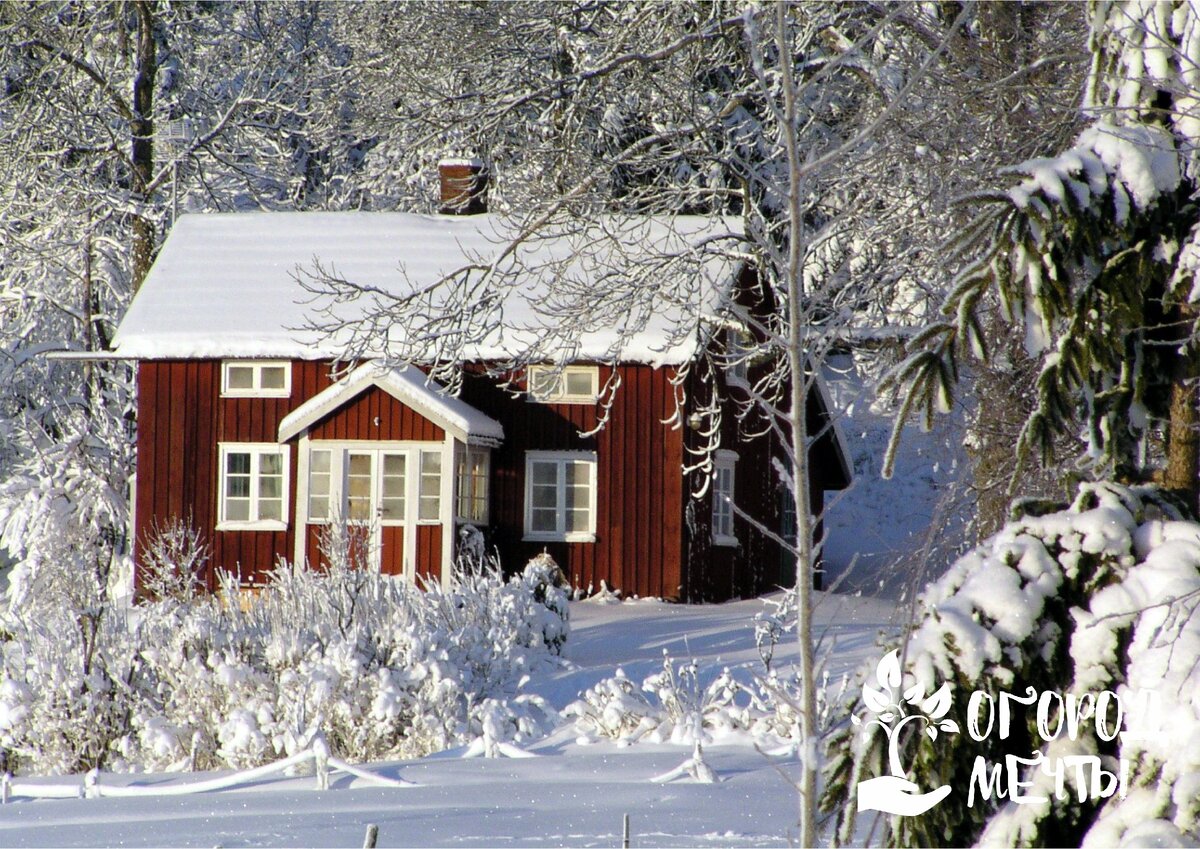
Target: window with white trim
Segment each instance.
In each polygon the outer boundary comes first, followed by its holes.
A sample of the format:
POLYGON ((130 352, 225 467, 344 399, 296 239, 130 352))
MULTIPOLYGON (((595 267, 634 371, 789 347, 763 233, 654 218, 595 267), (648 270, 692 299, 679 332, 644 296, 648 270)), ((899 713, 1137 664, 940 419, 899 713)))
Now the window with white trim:
POLYGON ((528 452, 526 456, 525 495, 525 536, 526 540, 547 541, 590 542, 595 540, 596 516, 596 454, 589 452, 528 452))
POLYGON ((545 403, 594 404, 599 394, 599 370, 597 366, 570 365, 560 369, 552 366, 530 366, 527 371, 529 393, 534 400, 545 403))
POLYGON ((250 361, 226 361, 222 362, 221 393, 222 397, 289 397, 291 390, 291 364, 287 361, 250 361))
POLYGON ((712 482, 712 537, 714 544, 736 546, 738 542, 734 533, 734 509, 733 504, 735 489, 735 467, 737 456, 732 451, 719 450, 714 459, 714 468, 712 482))
POLYGON ((437 522, 440 518, 441 472, 441 465, 442 456, 440 451, 420 451, 420 471, 418 505, 418 522, 437 522))
POLYGON ((457 518, 461 521, 484 525, 488 524, 488 498, 490 463, 490 452, 486 449, 472 447, 460 451, 457 458, 457 518))
POLYGON ((308 498, 308 522, 328 522, 331 517, 332 479, 332 450, 326 449, 312 448, 309 453, 308 498))
POLYGON ((219 486, 219 520, 218 529, 281 530, 286 528, 288 500, 288 467, 289 457, 287 448, 273 443, 224 443, 219 446, 220 475, 219 486))

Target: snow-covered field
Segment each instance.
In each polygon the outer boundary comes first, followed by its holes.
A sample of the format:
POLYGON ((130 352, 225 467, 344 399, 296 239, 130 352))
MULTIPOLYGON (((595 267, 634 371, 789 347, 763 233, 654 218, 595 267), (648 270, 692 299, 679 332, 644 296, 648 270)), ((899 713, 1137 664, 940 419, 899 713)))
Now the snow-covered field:
MULTIPOLYGON (((375 787, 365 780, 334 771, 328 790, 317 790, 314 776, 271 777, 231 789, 187 795, 35 800, 18 795, 0 808, 0 846, 361 846, 368 824, 377 824, 379 846, 618 846, 622 839, 623 816, 629 815, 632 846, 789 845, 794 839, 796 795, 788 779, 796 770, 794 758, 768 756, 745 743, 709 745, 703 754, 721 781, 707 785, 686 777, 662 784, 651 781, 691 757, 691 748, 646 742, 622 748, 611 742, 580 743, 570 721, 528 749, 531 758, 465 759, 460 748, 418 760, 366 765, 380 775, 415 782, 415 787, 375 787)), ((752 621, 765 602, 754 600, 714 606, 682 606, 646 601, 572 603, 572 632, 566 655, 570 663, 535 676, 528 687, 561 709, 619 666, 636 682, 661 668, 664 649, 678 660, 697 658, 703 679, 715 676, 723 667, 759 663, 752 621)), ((877 657, 876 635, 895 626, 894 603, 843 595, 821 595, 815 616, 828 646, 830 682, 877 657)), ((103 776, 103 784, 171 787, 212 778, 213 774, 103 776)), ((16 787, 62 785, 67 778, 23 779, 16 787)))

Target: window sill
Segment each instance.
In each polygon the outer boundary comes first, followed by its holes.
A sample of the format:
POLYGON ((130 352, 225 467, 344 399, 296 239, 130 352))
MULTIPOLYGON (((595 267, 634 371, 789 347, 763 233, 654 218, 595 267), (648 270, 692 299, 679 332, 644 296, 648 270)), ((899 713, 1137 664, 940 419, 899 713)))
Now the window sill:
POLYGON ((725 547, 737 547, 739 543, 736 537, 719 535, 713 535, 713 545, 725 547))
POLYGON ((574 533, 568 534, 534 533, 526 533, 523 537, 523 541, 528 542, 556 542, 579 543, 596 543, 596 538, 595 534, 574 533))
POLYGON ((252 521, 250 522, 224 522, 218 523, 215 529, 217 531, 286 531, 288 526, 286 522, 274 521, 252 521))
POLYGON ((548 397, 544 398, 531 396, 529 399, 531 403, 543 405, 562 405, 593 406, 597 404, 599 399, 595 397, 586 397, 582 396, 570 397, 548 397))
POLYGON ((234 390, 227 390, 220 393, 220 398, 290 398, 291 394, 290 390, 246 390, 242 391, 234 390))

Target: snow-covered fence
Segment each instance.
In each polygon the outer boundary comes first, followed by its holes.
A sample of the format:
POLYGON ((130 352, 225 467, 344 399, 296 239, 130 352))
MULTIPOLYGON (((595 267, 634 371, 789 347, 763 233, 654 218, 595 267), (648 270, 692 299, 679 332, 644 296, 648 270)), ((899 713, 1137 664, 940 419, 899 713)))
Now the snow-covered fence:
POLYGON ((340 771, 382 787, 403 788, 417 786, 402 779, 394 779, 356 767, 330 755, 324 741, 318 739, 309 749, 266 765, 203 781, 131 785, 106 784, 101 781, 102 772, 94 769, 85 774, 79 783, 65 784, 46 784, 14 781, 10 774, 0 775, 0 801, 6 803, 15 797, 38 799, 177 796, 212 792, 246 786, 271 776, 290 774, 299 767, 311 764, 317 790, 328 790, 330 771, 340 771))

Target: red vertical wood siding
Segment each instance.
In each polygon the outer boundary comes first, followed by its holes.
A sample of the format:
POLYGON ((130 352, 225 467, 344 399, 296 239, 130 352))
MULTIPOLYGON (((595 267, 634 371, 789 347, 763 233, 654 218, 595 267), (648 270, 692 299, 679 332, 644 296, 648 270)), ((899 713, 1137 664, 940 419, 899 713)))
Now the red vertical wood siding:
MULTIPOLYGON (((502 423, 505 433, 504 445, 493 451, 491 517, 488 542, 498 548, 506 568, 517 569, 543 549, 552 554, 573 586, 599 588, 600 581, 629 595, 680 598, 682 546, 680 516, 682 488, 682 431, 661 423, 674 411, 673 369, 623 364, 620 368, 622 385, 613 402, 609 422, 599 433, 582 438, 579 433, 596 428, 599 405, 545 404, 510 395, 483 377, 469 377, 464 384, 463 399, 502 423), (524 541, 525 469, 527 451, 593 450, 597 456, 597 525, 595 542, 580 543, 524 541)), ((602 387, 611 375, 611 367, 601 367, 600 382, 602 387)))
MULTIPOLYGON (((663 424, 675 414, 674 369, 631 364, 619 366, 621 387, 613 401, 608 424, 598 434, 579 436, 596 426, 599 406, 537 403, 505 391, 485 377, 467 376, 462 399, 503 423, 505 442, 492 452, 491 508, 487 539, 500 551, 505 568, 517 569, 543 549, 550 551, 573 586, 598 588, 601 581, 628 594, 688 600, 715 600, 755 594, 795 581, 777 545, 740 518, 735 519, 738 548, 711 546, 711 495, 698 500, 689 495, 701 482, 695 472, 684 480, 685 443, 695 446, 698 436, 688 428, 663 424), (594 543, 524 541, 526 453, 539 450, 588 450, 597 454, 597 527, 594 543)), ((212 549, 212 566, 240 573, 245 581, 262 582, 279 557, 293 557, 298 460, 295 440, 291 445, 287 531, 216 531, 219 442, 275 442, 282 417, 332 384, 326 362, 294 361, 291 397, 275 399, 220 398, 220 361, 147 361, 140 364, 136 543, 141 546, 156 527, 172 517, 192 520, 212 549)), ((442 442, 444 430, 374 387, 315 424, 309 434, 314 439, 442 442)), ((724 417, 723 442, 738 452, 735 498, 740 508, 778 529, 782 494, 770 461, 779 448, 769 437, 740 441, 761 427, 738 423, 731 404, 724 417)), ((437 525, 417 526, 417 574, 440 575, 442 528, 437 525)), ((839 477, 831 434, 826 433, 813 449, 815 505, 823 484, 839 477)), ((401 528, 384 529, 385 572, 401 571, 403 546, 401 528)), ((723 378, 694 369, 686 393, 693 403, 723 378)), ((316 530, 307 528, 303 548, 311 564, 319 562, 316 530)), ((824 422, 810 402, 810 430, 824 422)), ((611 377, 611 367, 601 366, 601 386, 611 377)))

